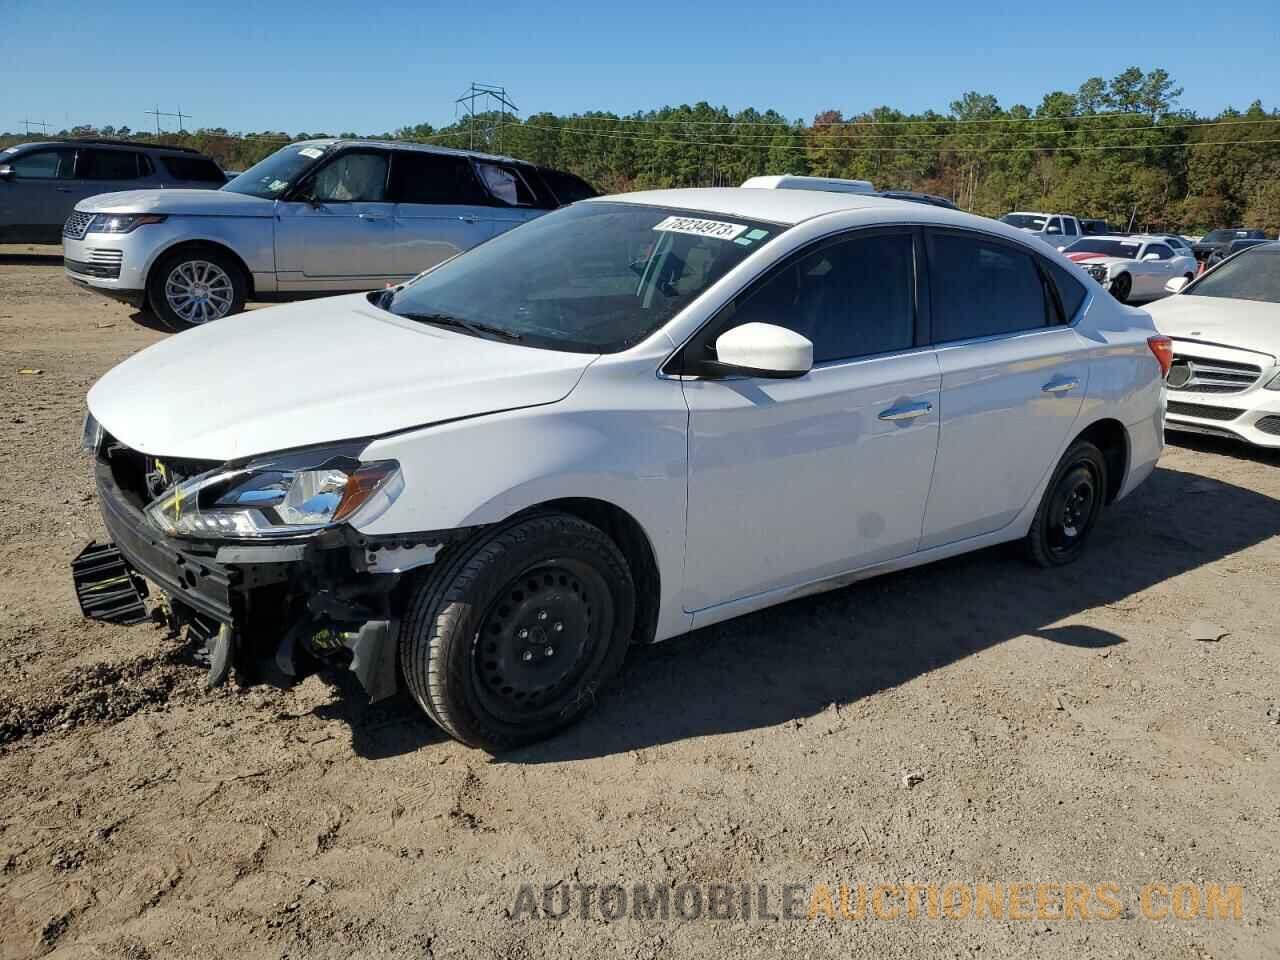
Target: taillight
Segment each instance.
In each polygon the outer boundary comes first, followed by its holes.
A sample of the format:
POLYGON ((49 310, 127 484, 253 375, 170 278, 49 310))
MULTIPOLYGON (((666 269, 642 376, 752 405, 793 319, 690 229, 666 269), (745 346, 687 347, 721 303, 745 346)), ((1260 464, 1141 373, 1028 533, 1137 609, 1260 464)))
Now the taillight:
POLYGON ((1148 346, 1160 365, 1162 378, 1167 375, 1173 362, 1172 340, 1166 336, 1152 336, 1147 339, 1148 346))

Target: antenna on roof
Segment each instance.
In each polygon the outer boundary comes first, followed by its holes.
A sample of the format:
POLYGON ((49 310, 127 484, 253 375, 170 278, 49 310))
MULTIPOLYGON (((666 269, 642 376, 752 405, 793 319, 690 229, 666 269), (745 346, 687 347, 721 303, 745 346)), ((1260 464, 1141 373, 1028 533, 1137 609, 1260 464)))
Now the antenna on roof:
POLYGON ((513 114, 520 111, 510 100, 504 86, 482 83, 472 82, 467 92, 455 100, 455 112, 460 107, 467 115, 470 148, 475 150, 476 138, 476 119, 482 114, 492 116, 496 104, 498 117, 480 129, 488 149, 494 149, 489 143, 496 144, 496 151, 501 152, 502 127, 509 109, 513 114), (476 107, 478 100, 483 100, 482 109, 478 115, 476 107))

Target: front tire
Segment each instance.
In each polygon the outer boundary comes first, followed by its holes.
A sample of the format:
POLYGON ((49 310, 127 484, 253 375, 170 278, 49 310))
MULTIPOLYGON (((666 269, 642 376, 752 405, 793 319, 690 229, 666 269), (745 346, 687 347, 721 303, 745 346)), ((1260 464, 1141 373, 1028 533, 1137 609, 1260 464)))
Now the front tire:
POLYGON ((1098 447, 1087 441, 1078 441, 1068 450, 1059 463, 1043 497, 1025 541, 1030 559, 1039 566, 1047 568, 1063 566, 1079 558, 1102 509, 1107 489, 1107 468, 1105 459, 1098 447))
POLYGON ((532 515, 495 528, 457 551, 419 587, 410 600, 403 627, 401 662, 406 684, 417 703, 446 733, 463 743, 496 753, 541 740, 571 724, 593 704, 596 692, 617 672, 628 649, 635 615, 635 591, 627 561, 614 542, 598 528, 566 513, 532 515))
POLYGON ((248 283, 243 270, 233 257, 219 250, 210 248, 188 247, 162 257, 152 270, 148 283, 148 300, 153 311, 165 326, 174 331, 182 331, 242 311, 246 302, 248 283))

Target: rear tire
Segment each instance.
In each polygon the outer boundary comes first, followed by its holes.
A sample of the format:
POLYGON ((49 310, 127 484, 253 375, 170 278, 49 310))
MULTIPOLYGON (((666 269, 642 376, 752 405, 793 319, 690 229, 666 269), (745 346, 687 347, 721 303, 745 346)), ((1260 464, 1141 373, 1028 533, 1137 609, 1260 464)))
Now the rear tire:
POLYGON ((1127 274, 1121 274, 1111 284, 1110 291, 1115 299, 1122 304, 1127 302, 1132 289, 1132 278, 1127 274))
POLYGON ((635 613, 635 591, 627 561, 613 541, 597 527, 569 514, 549 513, 525 517, 490 530, 456 552, 418 587, 408 604, 400 653, 405 682, 420 707, 448 734, 462 743, 495 753, 542 740, 576 721, 594 702, 596 692, 618 671, 629 645, 635 613))
POLYGON ((176 332, 192 328, 243 311, 247 297, 248 281, 240 264, 231 256, 215 248, 199 247, 185 247, 162 257, 152 269, 148 281, 148 301, 154 313, 166 327, 176 332))
POLYGON ((1063 566, 1079 558, 1098 518, 1105 499, 1108 479, 1105 459, 1098 447, 1087 441, 1077 441, 1064 455, 1051 478, 1025 540, 1029 558, 1039 566, 1047 568, 1063 566))

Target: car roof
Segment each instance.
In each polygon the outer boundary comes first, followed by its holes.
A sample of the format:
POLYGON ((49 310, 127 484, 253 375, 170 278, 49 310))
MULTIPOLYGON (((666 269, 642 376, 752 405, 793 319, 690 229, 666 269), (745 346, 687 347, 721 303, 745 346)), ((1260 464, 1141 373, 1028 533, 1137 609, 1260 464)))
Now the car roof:
POLYGON ((428 153, 468 157, 476 159, 533 166, 529 163, 512 157, 408 141, 386 140, 366 138, 318 138, 304 141, 294 141, 281 144, 281 148, 303 146, 323 146, 327 148, 335 146, 344 146, 390 148, 428 153))
POLYGON ((882 213, 885 219, 900 222, 933 223, 980 229, 984 231, 1025 241, 1025 234, 995 220, 940 206, 871 195, 804 190, 774 190, 753 188, 728 187, 724 188, 689 188, 656 190, 600 196, 581 203, 618 202, 659 206, 695 213, 744 218, 791 226, 820 216, 854 210, 882 213))
POLYGON ((198 150, 191 147, 151 143, 140 141, 90 137, 70 138, 31 142, 12 145, 15 150, 24 150, 37 147, 66 146, 97 146, 114 147, 163 152, 172 152, 190 155, 205 156, 198 150))

